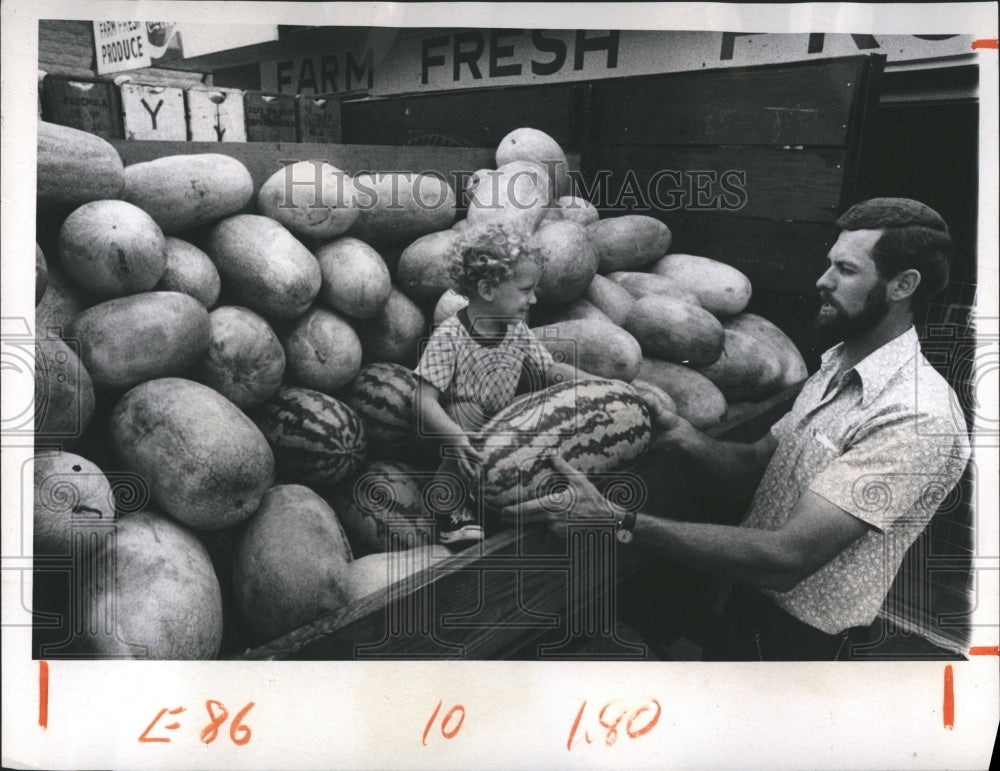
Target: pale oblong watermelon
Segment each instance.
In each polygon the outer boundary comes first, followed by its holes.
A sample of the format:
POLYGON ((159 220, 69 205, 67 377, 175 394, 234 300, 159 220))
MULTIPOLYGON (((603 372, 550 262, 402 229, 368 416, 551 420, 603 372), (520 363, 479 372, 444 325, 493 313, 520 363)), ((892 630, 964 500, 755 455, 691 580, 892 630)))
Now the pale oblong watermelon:
POLYGON ((36 338, 35 345, 35 382, 34 421, 37 444, 56 443, 69 444, 82 437, 95 411, 96 398, 92 379, 77 353, 79 341, 72 341, 72 346, 58 337, 36 338))
POLYGON ((165 238, 159 226, 145 211, 127 202, 118 200, 101 200, 87 203, 73 211, 66 219, 59 231, 58 252, 61 264, 68 275, 84 290, 105 299, 130 295, 151 290, 158 282, 166 267, 165 238))
POLYGON ((239 524, 256 510, 265 491, 272 484, 274 473, 274 456, 265 438, 251 420, 237 406, 206 385, 179 378, 163 378, 146 382, 131 389, 117 403, 112 413, 109 428, 112 447, 126 469, 142 476, 157 507, 185 524, 198 529, 219 530, 239 524))
POLYGON ((186 155, 173 155, 131 165, 124 169, 124 198, 150 214, 166 234, 172 234, 208 224, 241 211, 253 196, 254 186, 251 174, 244 164, 235 158, 219 153, 198 153, 186 155))
POLYGON ((180 292, 148 292, 109 300, 89 308, 73 318, 67 327, 68 338, 79 340, 80 357, 93 380, 99 386, 130 387, 151 379, 181 375, 200 359, 209 346, 211 334, 208 310, 194 298, 180 292))
POLYGON ((207 551, 191 531, 160 514, 142 510, 117 519, 113 547, 106 542, 105 549, 114 549, 114 554, 102 553, 100 565, 114 565, 114 578, 100 570, 88 571, 82 588, 83 606, 93 614, 90 624, 82 624, 84 631, 79 643, 82 652, 101 657, 170 660, 202 660, 215 658, 221 646, 223 630, 223 612, 221 588, 207 551), (100 620, 113 619, 110 630, 100 620))
POLYGON ((243 623, 253 638, 262 641, 273 640, 347 604, 346 575, 352 557, 350 546, 337 515, 323 499, 311 489, 300 485, 279 485, 269 489, 262 498, 261 505, 240 531, 233 546, 233 590, 243 623))
POLYGON ((187 294, 195 298, 208 309, 212 309, 218 299, 221 289, 221 280, 214 264, 205 252, 184 240, 167 236, 165 240, 166 267, 155 288, 164 291, 175 291, 187 294))
POLYGON ((260 213, 278 221, 300 238, 329 239, 344 233, 356 220, 359 212, 354 206, 354 186, 348 174, 330 164, 317 160, 308 160, 288 165, 275 172, 262 185, 257 195, 257 203, 260 213))
POLYGON ((36 278, 35 285, 35 305, 37 306, 44 294, 48 281, 48 265, 44 254, 40 246, 36 243, 35 266, 36 270, 35 273, 36 278))
POLYGON ((230 217, 214 225, 207 238, 207 252, 217 267, 225 290, 246 306, 269 319, 289 320, 301 316, 310 308, 320 289, 321 274, 318 262, 308 249, 277 221, 258 215, 245 214, 230 217))
POLYGON ((322 279, 320 293, 320 298, 336 311, 358 319, 373 318, 379 314, 388 301, 392 285, 392 278, 389 268, 379 252, 359 239, 351 237, 342 237, 318 247, 314 252, 320 267, 322 279))
POLYGON ((61 210, 97 200, 120 198, 125 188, 124 168, 117 150, 107 141, 91 133, 70 127, 39 121, 37 143, 37 179, 36 196, 39 209, 61 210))
POLYGON ((363 348, 363 363, 369 363, 387 361, 415 367, 418 360, 420 340, 426 335, 426 319, 420 307, 393 285, 388 300, 380 312, 372 319, 356 322, 355 327, 363 348))
POLYGON ((482 490, 487 506, 498 508, 536 497, 539 487, 551 469, 551 456, 557 453, 578 470, 588 474, 611 472, 632 462, 647 449, 652 435, 649 413, 638 393, 625 383, 595 378, 561 383, 523 397, 497 413, 473 440, 483 456, 482 490))
POLYGON ((314 390, 305 388, 283 388, 259 409, 258 425, 274 450, 277 465, 287 479, 303 483, 336 484, 354 473, 366 457, 367 441, 363 423, 355 411, 346 404, 335 398, 314 390))
POLYGON ((244 411, 257 406, 275 394, 281 386, 286 367, 285 353, 280 341, 266 320, 249 309, 236 306, 223 306, 209 313, 210 331, 210 344, 194 372, 195 377, 227 398, 244 411))

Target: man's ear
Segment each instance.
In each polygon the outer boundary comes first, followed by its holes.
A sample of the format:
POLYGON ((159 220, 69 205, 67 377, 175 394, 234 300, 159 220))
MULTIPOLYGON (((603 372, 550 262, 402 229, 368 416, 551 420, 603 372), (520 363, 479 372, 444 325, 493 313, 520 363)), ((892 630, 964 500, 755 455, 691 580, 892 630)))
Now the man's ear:
POLYGON ((902 301, 912 296, 921 282, 921 275, 919 271, 915 269, 907 269, 899 273, 888 283, 887 290, 888 295, 887 299, 894 301, 902 301))
POLYGON ((480 296, 483 300, 490 301, 492 300, 494 288, 492 284, 487 279, 480 279, 477 284, 477 290, 480 296))

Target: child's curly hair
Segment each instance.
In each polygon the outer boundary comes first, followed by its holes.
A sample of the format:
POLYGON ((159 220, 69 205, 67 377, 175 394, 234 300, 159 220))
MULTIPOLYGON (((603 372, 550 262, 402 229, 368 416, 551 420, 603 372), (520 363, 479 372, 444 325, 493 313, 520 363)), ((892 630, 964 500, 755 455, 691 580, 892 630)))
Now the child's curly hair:
POLYGON ((518 263, 526 259, 542 265, 542 257, 533 245, 531 237, 501 222, 482 227, 470 228, 457 242, 452 254, 452 261, 449 267, 449 274, 457 292, 467 297, 474 295, 481 280, 486 280, 494 287, 512 275, 518 263))

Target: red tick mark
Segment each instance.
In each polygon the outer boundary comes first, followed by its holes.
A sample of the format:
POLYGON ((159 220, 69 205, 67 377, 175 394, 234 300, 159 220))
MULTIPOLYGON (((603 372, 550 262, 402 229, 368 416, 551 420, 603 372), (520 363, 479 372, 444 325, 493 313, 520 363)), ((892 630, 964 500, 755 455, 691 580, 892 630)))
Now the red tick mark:
POLYGON ((943 711, 943 725, 945 729, 952 730, 954 726, 954 694, 953 671, 952 665, 946 665, 944 672, 944 688, 943 711))
POLYGON ((40 727, 47 730, 48 714, 48 692, 49 670, 48 661, 39 661, 39 708, 38 721, 40 727))
POLYGON ((974 656, 1000 656, 1000 646, 981 646, 979 647, 973 647, 969 649, 969 655, 974 656))
POLYGON ((972 49, 998 49, 998 41, 997 37, 992 39, 978 39, 972 42, 972 49))

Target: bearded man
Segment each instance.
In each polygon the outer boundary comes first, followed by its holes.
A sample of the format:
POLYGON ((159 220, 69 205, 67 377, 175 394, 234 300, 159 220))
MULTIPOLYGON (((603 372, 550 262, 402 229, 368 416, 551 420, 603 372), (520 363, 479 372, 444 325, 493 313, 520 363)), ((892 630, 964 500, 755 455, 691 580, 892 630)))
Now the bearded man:
MULTIPOLYGON (((727 660, 831 660, 848 657, 850 643, 874 621, 908 548, 927 525, 943 496, 958 483, 970 455, 967 431, 953 391, 922 355, 913 323, 914 314, 946 285, 952 246, 946 223, 933 209, 910 199, 877 198, 854 205, 836 223, 843 230, 828 255, 829 267, 816 284, 823 303, 816 322, 821 334, 837 344, 824 353, 819 370, 807 380, 791 410, 753 445, 713 440, 679 416, 671 417, 653 443, 685 454, 706 474, 726 484, 757 485, 749 511, 740 526, 677 522, 647 513, 626 513, 607 502, 586 478, 559 458, 555 463, 573 488, 574 514, 592 516, 607 511, 631 537, 619 538, 649 556, 737 582, 727 606, 723 644, 706 657, 727 660)), ((546 521, 556 532, 565 532, 567 514, 550 501, 535 500, 505 512, 524 521, 546 521)))

